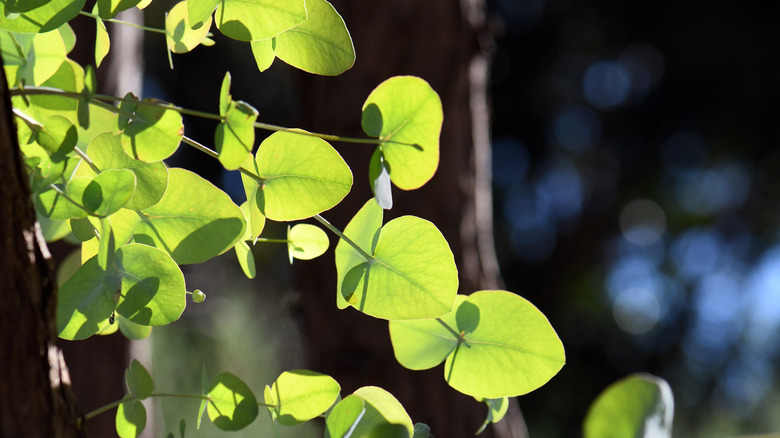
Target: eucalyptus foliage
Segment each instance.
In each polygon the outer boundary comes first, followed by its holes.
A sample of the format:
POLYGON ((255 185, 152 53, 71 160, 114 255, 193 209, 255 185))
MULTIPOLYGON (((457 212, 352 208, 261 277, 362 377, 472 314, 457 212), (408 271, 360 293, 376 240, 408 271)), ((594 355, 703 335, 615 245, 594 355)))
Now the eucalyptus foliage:
MULTIPOLYGON (((353 139, 258 123, 260 111, 231 95, 231 76, 227 72, 218 90, 219 106, 211 114, 189 110, 157 99, 98 95, 95 68, 80 65, 67 57, 77 42, 68 22, 81 13, 96 20, 95 65, 99 66, 111 48, 106 24, 123 25, 114 18, 122 10, 149 5, 150 0, 99 0, 92 11, 83 11, 84 0, 0 0, 0 45, 18 127, 18 136, 40 220, 49 240, 67 239, 81 245, 80 262, 61 275, 57 314, 58 336, 73 340, 119 331, 131 338, 148 337, 152 326, 174 323, 186 310, 187 294, 197 304, 206 298, 198 288, 189 293, 180 265, 202 263, 232 249, 247 277, 256 275, 252 245, 286 243, 290 262, 318 257, 331 246, 327 233, 310 221, 314 220, 336 235, 335 257, 338 283, 332 287, 336 305, 389 321, 390 336, 400 365, 417 371, 443 364, 444 379, 455 389, 488 405, 486 424, 502 420, 510 398, 535 390, 552 378, 566 362, 562 343, 544 315, 526 299, 506 291, 459 291, 457 264, 448 243, 436 225, 420 217, 402 216, 384 223, 383 211, 392 207, 391 184, 405 191, 419 188, 432 178, 438 166, 443 115, 440 97, 424 79, 408 76, 389 78, 368 95, 359 115, 367 138, 353 139), (349 193, 353 184, 352 170, 332 145, 331 141, 371 144, 376 148, 368 166, 374 198, 368 200, 342 232, 322 217, 349 193), (248 202, 237 206, 227 194, 195 173, 165 163, 184 144, 218 160, 226 170, 240 170, 248 202), (188 137, 181 114, 217 120, 213 149, 188 137), (285 236, 263 236, 267 220, 290 223, 285 236), (256 146, 256 128, 276 131, 256 146)), ((169 57, 215 43, 210 34, 215 31, 250 47, 261 72, 277 59, 309 73, 336 76, 355 64, 354 46, 345 22, 326 0, 185 0, 174 5, 166 14, 164 34, 169 57)), ((331 377, 307 370, 293 370, 282 373, 259 397, 237 376, 224 372, 203 380, 199 411, 194 414, 199 428, 204 413, 220 430, 240 430, 266 410, 276 424, 291 426, 323 416, 326 437, 430 437, 430 427, 413 421, 395 397, 382 388, 367 386, 342 397, 340 385, 331 377)), ((127 397, 87 415, 87 419, 115 406, 117 433, 123 437, 137 437, 145 427, 147 415, 141 400, 170 394, 156 393, 151 375, 135 360, 127 371, 127 397)))

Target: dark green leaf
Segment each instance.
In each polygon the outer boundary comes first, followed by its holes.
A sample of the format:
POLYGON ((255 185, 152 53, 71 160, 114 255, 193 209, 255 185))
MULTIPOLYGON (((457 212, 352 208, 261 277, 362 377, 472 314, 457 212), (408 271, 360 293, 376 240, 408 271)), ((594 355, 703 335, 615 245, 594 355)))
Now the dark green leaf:
POLYGON ((154 389, 154 384, 150 375, 140 362, 134 359, 131 362, 129 367, 125 374, 125 379, 127 387, 131 395, 138 399, 144 399, 150 396, 154 389))

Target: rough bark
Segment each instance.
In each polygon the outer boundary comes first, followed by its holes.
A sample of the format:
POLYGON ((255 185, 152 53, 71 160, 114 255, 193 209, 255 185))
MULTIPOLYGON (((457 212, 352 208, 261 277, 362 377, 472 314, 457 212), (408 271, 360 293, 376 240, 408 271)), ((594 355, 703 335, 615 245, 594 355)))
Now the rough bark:
POLYGON ((61 352, 56 345, 56 283, 49 261, 49 251, 37 225, 26 173, 23 166, 4 72, 0 72, 0 204, 3 208, 0 222, 0 334, 0 404, 0 437, 77 437, 85 435, 79 426, 79 413, 71 389, 68 371, 61 352))
MULTIPOLYGON (((331 3, 342 14, 354 40, 358 60, 352 69, 336 78, 305 77, 303 89, 303 126, 316 131, 361 136, 360 108, 371 90, 392 75, 415 75, 427 80, 441 96, 444 110, 444 123, 441 138, 441 162, 433 179, 421 189, 404 193, 394 187, 394 208, 385 215, 387 220, 398 215, 413 214, 434 222, 450 243, 459 269, 460 293, 468 294, 477 290, 499 288, 501 282, 493 246, 490 177, 489 121, 487 87, 491 38, 485 27, 484 4, 479 0, 398 0, 383 2, 369 2, 357 0, 335 0, 331 3)), ((335 272, 332 255, 301 271, 302 307, 310 365, 315 369, 334 375, 347 393, 363 385, 377 385, 386 388, 400 400, 415 421, 429 424, 437 437, 464 436, 475 432, 484 418, 485 408, 473 399, 450 388, 444 380, 441 367, 421 372, 412 372, 401 367, 393 356, 386 323, 358 313, 350 309, 340 312, 334 307, 335 272)), ((342 144, 339 149, 353 170, 355 185, 352 192, 344 202, 324 215, 342 228, 370 196, 367 169, 373 148, 342 144)), ((513 411, 515 436, 525 436, 522 418, 515 404, 513 411)), ((496 436, 513 436, 497 429, 496 436)))

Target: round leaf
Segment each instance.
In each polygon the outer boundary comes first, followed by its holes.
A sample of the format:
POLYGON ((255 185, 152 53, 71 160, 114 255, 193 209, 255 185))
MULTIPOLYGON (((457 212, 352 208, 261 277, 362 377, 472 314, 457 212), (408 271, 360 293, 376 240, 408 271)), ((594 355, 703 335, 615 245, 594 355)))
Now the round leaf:
POLYGON ((135 175, 132 171, 123 169, 110 169, 104 171, 95 177, 86 187, 82 196, 82 205, 88 210, 97 216, 104 217, 112 214, 124 206, 134 194, 136 183, 135 175))
POLYGON ((43 127, 37 134, 37 142, 50 154, 53 161, 62 161, 66 159, 66 154, 72 151, 76 145, 77 141, 77 130, 71 121, 64 117, 59 115, 55 115, 46 119, 43 127))
POLYGON ((183 275, 175 262, 165 252, 153 247, 135 243, 122 246, 116 251, 115 260, 119 273, 122 277, 121 286, 122 295, 117 308, 117 312, 129 320, 138 324, 147 325, 163 325, 177 320, 184 310, 186 303, 186 291, 183 275))
POLYGON ((207 410, 210 419, 220 430, 231 431, 239 430, 250 424, 257 417, 258 409, 256 398, 246 384, 237 377, 229 373, 221 373, 212 380, 208 393, 209 401, 207 410))
POLYGON ((352 184, 352 173, 343 159, 333 147, 322 139, 303 134, 284 132, 275 132, 261 143, 256 153, 256 163, 259 175, 265 180, 256 196, 257 205, 268 219, 279 221, 291 221, 304 219, 316 215, 337 205, 350 191, 352 184))
POLYGON ((340 390, 340 386, 332 377, 307 370, 284 371, 276 380, 269 391, 271 398, 266 397, 265 402, 269 404, 275 404, 274 408, 267 408, 281 425, 291 426, 305 422, 325 412, 336 400, 340 390))
POLYGON ((145 99, 136 106, 131 119, 122 132, 121 142, 124 149, 132 158, 147 162, 154 162, 166 159, 176 151, 183 136, 184 130, 181 114, 175 110, 144 104, 144 102, 153 102, 149 99, 145 99))
POLYGON ((373 259, 355 266, 340 279, 341 292, 347 302, 358 310, 374 317, 386 319, 417 319, 438 317, 450 311, 458 289, 458 274, 453 255, 446 240, 433 223, 410 215, 392 220, 382 227, 373 254, 373 259))
POLYGON ((532 304, 518 295, 504 291, 479 291, 470 295, 456 310, 457 331, 463 333, 468 345, 460 344, 445 362, 444 375, 450 386, 463 393, 481 398, 496 398, 518 396, 537 389, 548 381, 561 369, 565 362, 563 345, 545 316, 532 304))
POLYGON ((271 38, 286 30, 299 25, 307 19, 305 0, 222 0, 217 7, 215 15, 216 25, 223 34, 231 38, 243 41, 260 40, 271 38))
POLYGON ((635 374, 611 384, 600 394, 589 410, 584 423, 584 438, 638 437, 643 438, 671 438, 674 408, 672 391, 667 382, 660 378, 646 374, 635 374))
POLYGON ((320 256, 326 251, 329 245, 329 240, 327 235, 324 230, 314 225, 308 224, 298 224, 288 229, 287 237, 288 243, 288 251, 291 264, 294 257, 301 260, 309 260, 320 256))
MULTIPOLYGON (((383 211, 373 199, 368 200, 352 219, 344 230, 344 234, 367 253, 372 255, 376 244, 383 221, 383 211)), ((366 262, 365 258, 344 240, 340 239, 335 250, 335 258, 338 282, 337 287, 337 305, 340 310, 348 306, 342 291, 343 279, 352 269, 366 262)))
POLYGON ((57 307, 57 322, 58 336, 64 339, 73 340, 84 339, 98 332, 107 321, 109 316, 116 309, 116 301, 104 291, 103 280, 106 274, 98 267, 97 257, 92 257, 81 266, 59 289, 57 307))
POLYGON ((358 426, 353 433, 354 436, 362 436, 367 433, 378 427, 382 427, 387 424, 394 425, 402 425, 406 430, 409 436, 413 436, 413 424, 408 414, 400 403, 392 394, 381 388, 373 386, 359 388, 353 394, 365 401, 366 412, 360 420, 358 426))
POLYGON ((355 60, 355 52, 350 35, 342 18, 329 2, 323 0, 306 0, 308 19, 301 24, 280 34, 274 39, 273 50, 276 57, 293 66, 310 73, 324 75, 338 75, 351 68, 355 60))
POLYGON ((210 259, 232 248, 244 233, 246 224, 243 213, 226 194, 198 175, 183 169, 174 168, 169 170, 168 187, 160 201, 153 206, 142 211, 143 218, 134 231, 135 242, 149 244, 168 252, 178 264, 200 263, 210 259))
POLYGON ((365 414, 366 410, 366 404, 364 400, 355 395, 351 395, 338 402, 327 417, 326 422, 326 438, 330 437, 335 438, 339 437, 352 436, 352 432, 357 428, 360 421, 365 414))
POLYGON ((165 20, 166 40, 169 49, 174 53, 185 53, 190 51, 200 44, 207 36, 210 29, 212 20, 210 15, 205 19, 197 29, 192 29, 190 21, 188 17, 188 10, 187 1, 181 1, 171 8, 167 15, 165 20))
POLYGON ((118 406, 115 420, 116 430, 120 438, 136 438, 141 434, 146 424, 146 412, 144 407, 139 401, 133 400, 128 400, 123 402, 118 406))
POLYGON ((187 0, 188 17, 190 24, 193 28, 198 28, 203 25, 206 21, 211 22, 211 16, 220 0, 187 0))
POLYGON ((397 76, 385 81, 372 91, 363 105, 362 124, 364 131, 370 136, 377 137, 385 142, 381 146, 384 159, 391 179, 395 185, 404 190, 416 189, 426 183, 434 174, 438 166, 439 156, 439 140, 443 118, 442 105, 438 94, 422 79, 410 76, 397 76))
POLYGON ((125 374, 125 381, 130 394, 139 399, 144 399, 150 396, 154 389, 154 384, 150 375, 140 362, 134 359, 131 362, 129 367, 125 374))

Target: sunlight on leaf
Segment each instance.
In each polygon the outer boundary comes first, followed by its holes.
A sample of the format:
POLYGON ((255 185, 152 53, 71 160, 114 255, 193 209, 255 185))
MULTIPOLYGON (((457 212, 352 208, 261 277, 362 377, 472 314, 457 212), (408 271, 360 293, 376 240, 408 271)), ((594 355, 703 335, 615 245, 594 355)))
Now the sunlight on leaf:
POLYGON ((120 438, 135 438, 139 436, 145 428, 146 422, 146 411, 144 407, 139 401, 131 400, 127 400, 120 404, 117 409, 115 421, 116 431, 120 438))
POLYGON ((340 385, 332 378, 326 375, 307 370, 284 371, 266 391, 265 403, 277 405, 268 409, 279 423, 286 426, 293 426, 310 420, 325 412, 336 400, 340 390, 340 385))
POLYGON ((208 35, 211 25, 212 20, 210 14, 200 22, 201 26, 194 30, 188 16, 188 8, 187 1, 181 1, 171 8, 165 19, 166 40, 169 50, 174 53, 185 53, 190 51, 199 45, 208 35))
POLYGON ((325 253, 329 245, 329 240, 327 235, 324 230, 314 225, 308 224, 298 224, 288 229, 287 236, 288 243, 287 243, 290 262, 292 264, 294 258, 302 260, 311 260, 325 253))
POLYGON ((208 394, 210 399, 207 409, 209 417, 216 427, 222 430, 229 431, 234 431, 242 429, 254 421, 258 413, 258 406, 255 396, 244 382, 237 377, 229 373, 221 373, 212 380, 208 394))
POLYGON ((218 5, 214 15, 217 27, 223 34, 231 38, 243 41, 260 40, 271 38, 284 31, 299 25, 307 19, 305 0, 222 0, 218 5))

